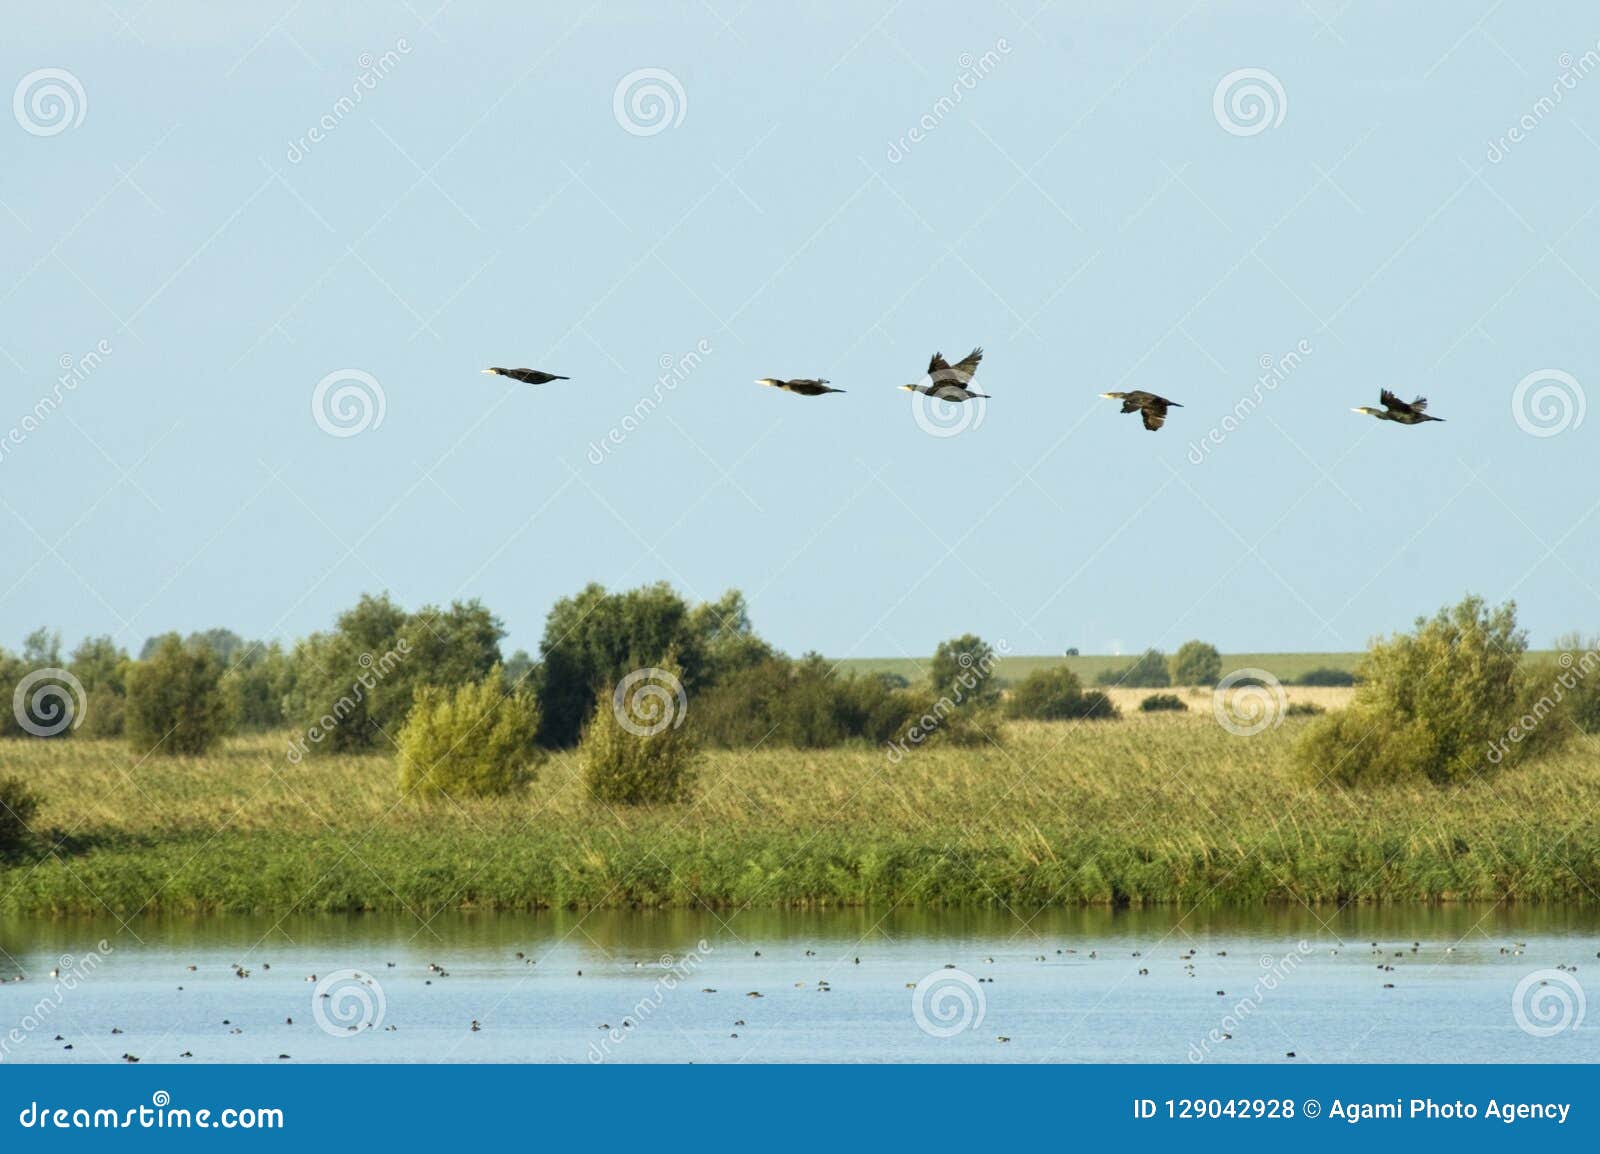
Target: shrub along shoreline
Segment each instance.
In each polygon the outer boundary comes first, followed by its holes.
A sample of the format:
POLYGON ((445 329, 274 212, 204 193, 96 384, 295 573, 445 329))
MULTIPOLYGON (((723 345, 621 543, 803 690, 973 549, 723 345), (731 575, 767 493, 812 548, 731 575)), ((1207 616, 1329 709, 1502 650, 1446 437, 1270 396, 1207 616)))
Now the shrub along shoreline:
POLYGON ((281 734, 234 738, 204 758, 155 760, 130 770, 125 746, 109 742, 0 742, 0 760, 39 786, 35 829, 71 832, 52 852, 0 866, 0 912, 10 915, 485 910, 622 907, 1003 906, 1027 916, 1041 907, 1085 905, 1238 905, 1493 901, 1600 903, 1600 756, 1582 745, 1551 756, 1538 771, 1501 775, 1477 789, 1442 790, 1428 783, 1376 786, 1354 793, 1306 779, 1293 750, 1312 722, 1294 718, 1249 738, 1224 732, 1205 710, 1104 722, 1006 722, 1003 757, 991 749, 923 748, 892 764, 881 749, 705 751, 694 804, 616 807, 591 798, 579 754, 554 753, 527 789, 509 796, 395 803, 392 758, 372 754, 286 764, 281 734))

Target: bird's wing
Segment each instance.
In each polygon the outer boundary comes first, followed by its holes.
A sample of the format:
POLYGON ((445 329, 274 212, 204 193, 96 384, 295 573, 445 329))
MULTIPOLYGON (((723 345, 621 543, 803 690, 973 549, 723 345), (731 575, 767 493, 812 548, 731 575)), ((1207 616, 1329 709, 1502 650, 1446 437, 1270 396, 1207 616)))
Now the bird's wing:
POLYGON ((1409 411, 1411 407, 1390 390, 1383 388, 1380 392, 1380 403, 1389 410, 1402 412, 1409 411))
POLYGON ((1163 426, 1165 419, 1165 406, 1158 407, 1151 406, 1140 409, 1144 428, 1150 431, 1157 431, 1163 426))
POLYGON ((1427 398, 1418 395, 1410 404, 1410 408, 1417 413, 1424 413, 1428 405, 1427 398))
POLYGON ((979 347, 973 349, 968 356, 954 366, 951 371, 953 375, 961 384, 966 385, 970 383, 983 357, 983 350, 979 347))
POLYGON ((929 363, 927 375, 932 376, 950 368, 949 365, 938 351, 932 357, 929 363))

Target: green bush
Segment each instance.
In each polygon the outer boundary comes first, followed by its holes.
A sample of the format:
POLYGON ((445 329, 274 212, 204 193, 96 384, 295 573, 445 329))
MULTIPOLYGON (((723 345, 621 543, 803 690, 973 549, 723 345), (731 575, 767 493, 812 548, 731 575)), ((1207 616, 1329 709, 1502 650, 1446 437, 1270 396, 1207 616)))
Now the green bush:
POLYGON ((671 662, 651 670, 647 680, 630 686, 625 679, 600 696, 580 739, 579 754, 586 789, 593 800, 608 804, 635 805, 664 804, 687 800, 691 793, 698 747, 692 730, 685 725, 686 699, 678 695, 682 674, 671 662))
POLYGON ((1161 651, 1152 648, 1128 665, 1120 668, 1103 670, 1096 678, 1098 684, 1109 687, 1116 686, 1132 688, 1164 688, 1171 684, 1167 661, 1161 651))
POLYGON ((537 702, 532 692, 522 688, 513 689, 497 666, 480 682, 453 687, 422 687, 417 690, 413 707, 399 733, 399 785, 403 794, 486 796, 506 793, 528 782, 544 754, 537 744, 539 722, 537 702))
POLYGON ((695 729, 707 743, 731 749, 757 745, 800 748, 829 748, 857 740, 877 744, 893 739, 909 725, 912 714, 919 711, 919 699, 876 676, 840 675, 828 661, 812 653, 798 661, 776 655, 695 696, 695 729))
POLYGON ((1350 671, 1328 667, 1319 667, 1308 671, 1295 680, 1293 684, 1309 687, 1347 687, 1355 685, 1357 680, 1356 675, 1350 671))
POLYGON ((223 665, 210 648, 185 644, 175 632, 159 639, 149 659, 130 664, 128 671, 125 734, 136 754, 195 755, 206 752, 228 732, 231 722, 229 703, 221 685, 223 665))
POLYGON ((38 799, 19 778, 0 778, 0 860, 9 860, 21 856, 35 841, 30 825, 38 805, 38 799))
POLYGON ((1150 695, 1141 700, 1139 708, 1143 712, 1180 711, 1187 711, 1187 706, 1177 695, 1163 693, 1150 695))
POLYGON ((1516 627, 1514 603, 1490 610, 1480 598, 1470 597, 1428 619, 1419 618, 1414 631, 1373 642, 1361 665, 1361 682, 1350 707, 1311 724, 1296 750, 1302 767, 1319 780, 1325 776, 1346 785, 1423 780, 1441 784, 1462 781, 1531 756, 1558 743, 1567 724, 1559 696, 1548 693, 1544 675, 1522 667, 1527 637, 1516 627))
POLYGON ((1325 714, 1326 710, 1323 706, 1310 702, 1296 702, 1288 705, 1284 712, 1285 717, 1296 716, 1312 716, 1325 714))
POLYGON ((1064 665, 1034 671, 1013 687, 1006 700, 1006 715, 1014 719, 1059 720, 1117 717, 1117 711, 1107 696, 1099 690, 1084 691, 1078 677, 1064 665))
POLYGON ((1222 677, 1222 659, 1218 650, 1208 643, 1192 639, 1180 646, 1170 663, 1171 684, 1179 686, 1214 686, 1222 677))
POLYGON ((1001 690, 996 675, 997 654, 993 647, 976 634, 967 634, 943 642, 938 646, 930 663, 929 680, 936 698, 948 698, 955 706, 974 705, 986 708, 999 702, 1001 690))

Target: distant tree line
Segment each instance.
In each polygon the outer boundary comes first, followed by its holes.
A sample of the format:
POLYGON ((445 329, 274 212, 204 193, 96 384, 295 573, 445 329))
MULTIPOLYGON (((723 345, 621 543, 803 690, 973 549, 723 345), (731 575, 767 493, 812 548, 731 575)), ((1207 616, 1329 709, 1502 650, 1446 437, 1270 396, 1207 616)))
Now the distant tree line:
MULTIPOLYGON (((672 801, 687 795, 700 747, 818 749, 852 743, 886 747, 893 759, 924 745, 985 746, 1004 741, 1001 720, 1094 721, 1119 716, 1104 688, 1086 689, 1066 664, 1040 669, 1006 687, 999 676, 1001 654, 972 633, 941 643, 920 679, 847 672, 816 653, 789 657, 757 635, 741 592, 696 605, 660 582, 620 592, 591 584, 551 607, 537 655, 502 654, 503 624, 477 600, 406 610, 385 594, 363 596, 331 625, 286 649, 223 629, 152 637, 133 659, 108 637, 91 637, 64 657, 58 636, 38 629, 15 656, 0 650, 0 687, 21 687, 42 670, 66 671, 65 693, 19 696, 19 709, 0 709, 0 737, 121 737, 141 756, 199 756, 234 731, 283 731, 290 763, 340 754, 397 754, 401 790, 420 795, 502 793, 529 779, 549 752, 577 747, 590 794, 608 804, 672 801)), ((1590 644, 1582 661, 1547 670, 1524 667, 1525 642, 1510 606, 1492 612, 1472 598, 1402 636, 1374 644, 1363 665, 1354 706, 1313 722, 1301 755, 1343 782, 1411 773, 1441 782, 1459 779, 1472 767, 1518 760, 1569 730, 1600 731, 1600 656, 1590 644)), ((1102 686, 1207 685, 1220 679, 1223 659, 1213 645, 1190 640, 1170 660, 1155 648, 1096 678, 1102 686)), ((1350 684, 1355 676, 1324 668, 1304 675, 1302 684, 1350 684)), ((1183 709, 1181 699, 1160 694, 1144 699, 1141 710, 1183 709)))

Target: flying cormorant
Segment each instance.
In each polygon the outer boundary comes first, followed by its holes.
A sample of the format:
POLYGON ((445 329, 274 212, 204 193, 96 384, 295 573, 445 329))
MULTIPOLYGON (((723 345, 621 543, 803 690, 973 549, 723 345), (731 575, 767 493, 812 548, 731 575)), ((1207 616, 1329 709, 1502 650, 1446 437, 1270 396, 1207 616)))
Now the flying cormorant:
POLYGON ((975 398, 988 399, 989 395, 972 391, 970 385, 983 356, 982 347, 973 349, 965 359, 952 367, 938 351, 931 357, 924 383, 904 384, 901 388, 947 401, 960 402, 975 398))
POLYGON ((505 376, 525 383, 537 385, 559 380, 567 380, 571 378, 537 370, 525 368, 490 367, 482 370, 483 373, 505 376))
POLYGON ((1184 407, 1179 403, 1143 390, 1127 392, 1108 392, 1100 395, 1109 399, 1117 399, 1122 401, 1121 413, 1141 412, 1144 427, 1150 431, 1159 430, 1164 423, 1169 407, 1184 407))
POLYGON ((1381 420, 1391 421, 1407 425, 1413 425, 1430 421, 1443 421, 1426 413, 1427 399, 1419 396, 1409 403, 1403 401, 1388 388, 1380 391, 1380 401, 1384 407, 1380 409, 1371 407, 1356 407, 1352 411, 1369 415, 1381 420))
POLYGON ((831 393, 842 393, 846 390, 830 387, 827 379, 793 379, 787 380, 772 378, 759 378, 755 383, 804 396, 816 396, 831 393))

